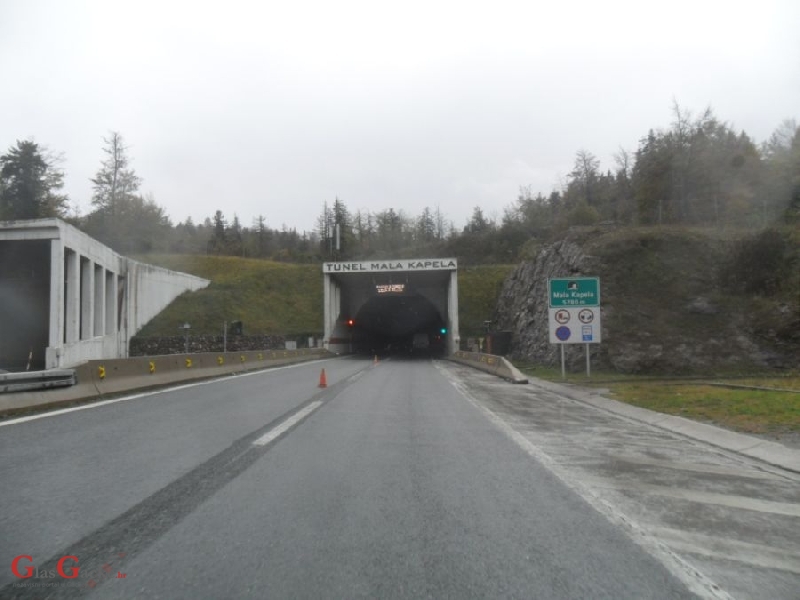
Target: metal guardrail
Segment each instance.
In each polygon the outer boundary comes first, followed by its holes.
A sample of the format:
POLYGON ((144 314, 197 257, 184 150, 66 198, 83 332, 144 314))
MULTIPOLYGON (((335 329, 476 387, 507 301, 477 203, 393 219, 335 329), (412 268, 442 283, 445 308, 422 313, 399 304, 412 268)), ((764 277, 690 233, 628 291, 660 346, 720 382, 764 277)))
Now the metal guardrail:
POLYGON ((6 393, 48 389, 62 387, 67 387, 77 384, 77 378, 76 371, 72 369, 53 369, 44 371, 9 373, 0 373, 0 393, 6 393))

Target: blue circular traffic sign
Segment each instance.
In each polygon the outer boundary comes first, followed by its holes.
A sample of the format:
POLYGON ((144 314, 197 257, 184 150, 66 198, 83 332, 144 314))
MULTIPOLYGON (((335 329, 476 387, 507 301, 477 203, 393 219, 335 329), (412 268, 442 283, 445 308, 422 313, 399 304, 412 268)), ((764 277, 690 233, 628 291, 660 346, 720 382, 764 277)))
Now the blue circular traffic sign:
POLYGON ((560 326, 555 330, 555 334, 557 338, 561 341, 565 341, 570 338, 571 333, 569 327, 564 326, 560 326))

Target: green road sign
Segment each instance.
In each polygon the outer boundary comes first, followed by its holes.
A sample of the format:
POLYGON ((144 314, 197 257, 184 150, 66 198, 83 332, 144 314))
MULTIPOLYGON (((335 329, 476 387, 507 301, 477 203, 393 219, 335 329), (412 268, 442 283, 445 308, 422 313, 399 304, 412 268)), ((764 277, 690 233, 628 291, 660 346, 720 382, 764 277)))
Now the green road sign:
POLYGON ((566 278, 564 279, 551 279, 548 281, 549 297, 549 306, 552 308, 567 307, 595 307, 600 306, 600 299, 599 278, 566 278))

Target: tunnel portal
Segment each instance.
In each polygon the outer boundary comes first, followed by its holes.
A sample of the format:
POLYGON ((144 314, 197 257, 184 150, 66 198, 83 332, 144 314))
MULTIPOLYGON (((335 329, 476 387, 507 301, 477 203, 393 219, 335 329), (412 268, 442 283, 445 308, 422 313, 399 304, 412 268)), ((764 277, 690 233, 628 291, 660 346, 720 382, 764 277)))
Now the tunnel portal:
POLYGON ((325 327, 324 342, 329 349, 336 352, 377 354, 396 353, 427 356, 451 354, 458 346, 458 314, 457 263, 455 259, 405 259, 401 260, 358 262, 332 262, 323 264, 325 303, 325 327))

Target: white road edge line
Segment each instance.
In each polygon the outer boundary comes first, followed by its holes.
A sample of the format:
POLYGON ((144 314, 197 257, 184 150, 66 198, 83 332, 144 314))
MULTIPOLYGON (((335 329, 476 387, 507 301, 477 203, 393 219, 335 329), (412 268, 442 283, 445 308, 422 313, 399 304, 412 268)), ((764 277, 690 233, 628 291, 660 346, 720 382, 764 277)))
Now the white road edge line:
POLYGON ((732 596, 706 575, 660 540, 652 533, 620 511, 611 503, 585 484, 571 476, 547 454, 495 413, 481 403, 455 375, 439 364, 434 365, 466 400, 481 412, 496 426, 528 454, 539 462, 613 524, 620 527, 636 543, 662 564, 671 573, 686 585, 689 591, 702 598, 710 600, 733 600, 732 596))
POLYGON ((320 400, 317 400, 295 413, 280 424, 256 440, 252 444, 258 446, 264 446, 275 440, 300 421, 320 407, 324 403, 320 400))
POLYGON ((222 375, 216 378, 154 390, 74 407, 59 409, 44 413, 0 421, 0 427, 18 424, 43 418, 55 416, 72 412, 91 409, 107 405, 180 390, 198 386, 214 384, 226 380, 229 376, 246 377, 268 373, 326 361, 332 359, 321 359, 277 367, 256 370, 243 373, 222 375))

